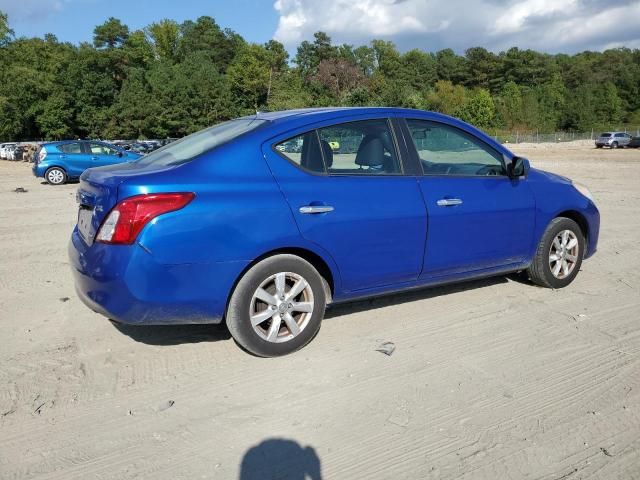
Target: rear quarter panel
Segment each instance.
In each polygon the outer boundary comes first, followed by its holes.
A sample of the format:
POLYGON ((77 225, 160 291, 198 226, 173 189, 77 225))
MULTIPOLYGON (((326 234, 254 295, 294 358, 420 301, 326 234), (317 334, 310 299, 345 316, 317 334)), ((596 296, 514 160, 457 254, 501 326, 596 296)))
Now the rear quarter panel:
POLYGON ((138 238, 138 243, 153 254, 158 262, 168 264, 238 262, 246 264, 268 252, 289 247, 310 249, 299 233, 289 208, 262 156, 259 143, 246 140, 225 145, 205 154, 193 161, 147 177, 148 187, 133 178, 129 181, 124 181, 119 190, 119 199, 143 193, 151 189, 155 192, 191 191, 196 194, 194 200, 182 210, 163 215, 152 221, 153 228, 145 227, 138 238))

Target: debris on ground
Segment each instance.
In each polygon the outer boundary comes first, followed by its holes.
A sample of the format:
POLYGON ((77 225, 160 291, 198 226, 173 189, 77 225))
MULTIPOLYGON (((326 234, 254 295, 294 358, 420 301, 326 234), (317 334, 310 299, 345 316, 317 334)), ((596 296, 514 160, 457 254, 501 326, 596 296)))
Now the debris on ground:
POLYGON ((170 408, 174 405, 175 401, 171 400, 168 400, 168 401, 162 404, 158 409, 159 412, 166 410, 170 408))
POLYGON ((388 356, 390 356, 394 353, 395 349, 395 344, 392 342, 383 342, 377 349, 376 347, 376 351, 383 353, 388 356))
POLYGON ((605 456, 609 457, 613 457, 613 456, 606 448, 602 447, 600 447, 600 449, 605 456))
POLYGON ((22 187, 18 187, 13 190, 16 193, 26 193, 29 191, 22 187))
POLYGON ((70 298, 68 297, 62 297, 58 299, 62 302, 66 302, 70 300, 70 298))

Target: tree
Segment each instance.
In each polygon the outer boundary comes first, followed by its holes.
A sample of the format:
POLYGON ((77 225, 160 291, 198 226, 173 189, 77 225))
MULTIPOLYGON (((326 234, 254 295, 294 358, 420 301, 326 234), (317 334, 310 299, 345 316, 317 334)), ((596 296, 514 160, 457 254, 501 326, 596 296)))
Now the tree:
POLYGON ((205 16, 179 24, 167 18, 134 32, 113 17, 95 28, 92 40, 75 45, 61 42, 52 33, 40 38, 14 38, 6 14, 0 12, 0 136, 2 140, 85 137, 133 137, 182 136, 204 127, 261 108, 278 109, 336 105, 393 106, 429 109, 460 117, 484 128, 494 127, 549 132, 558 129, 609 129, 621 127, 624 121, 638 126, 640 117, 640 49, 616 48, 603 51, 553 55, 514 48, 496 54, 481 47, 468 48, 462 56, 447 48, 434 53, 416 49, 401 54, 392 42, 373 39, 369 45, 334 44, 325 32, 316 32, 311 40, 300 42, 291 66, 285 47, 274 39, 262 45, 247 43, 238 33, 218 25, 213 18, 205 16))
POLYGON ((303 41, 297 49, 297 53, 294 60, 304 77, 314 74, 322 60, 328 60, 336 57, 338 50, 336 47, 332 46, 330 37, 324 32, 319 31, 314 34, 314 42, 303 41))
POLYGON ((113 48, 122 46, 129 36, 129 28, 125 25, 122 24, 120 20, 113 17, 110 17, 106 22, 101 25, 95 27, 94 32, 94 38, 93 43, 96 48, 113 48))
POLYGON ((523 101, 521 89, 515 82, 509 81, 503 87, 498 100, 498 111, 504 125, 505 126, 510 129, 521 126, 523 115, 523 101))
POLYGON ((9 42, 14 35, 14 31, 9 27, 8 19, 8 15, 0 10, 0 47, 4 46, 9 43, 9 42))
POLYGON ((262 46, 255 44, 249 44, 238 54, 227 70, 227 74, 230 83, 233 89, 241 98, 241 103, 245 108, 250 109, 257 110, 259 106, 266 104, 271 68, 270 60, 273 58, 267 49, 262 46))
POLYGON ((456 114, 467 101, 467 91, 462 85, 455 85, 449 80, 441 81, 436 82, 433 90, 428 94, 427 99, 428 107, 435 111, 450 115, 456 114))
POLYGON ((178 58, 178 51, 180 39, 180 29, 176 21, 165 19, 157 23, 153 23, 147 27, 147 32, 151 40, 155 52, 156 58, 169 61, 176 61, 178 58))
POLYGON ((348 94, 359 86, 364 86, 365 82, 364 74, 355 64, 343 59, 327 59, 321 61, 318 67, 317 72, 312 78, 332 92, 338 103, 342 103, 348 94))
POLYGON ((179 50, 180 56, 183 58, 192 53, 201 52, 213 63, 220 72, 224 72, 229 65, 244 42, 244 40, 231 30, 222 30, 212 17, 206 16, 201 16, 195 22, 191 21, 185 21, 180 27, 180 33, 181 37, 180 41, 179 50))
POLYGON ((495 114, 495 106, 489 91, 484 89, 475 89, 468 99, 456 112, 456 116, 467 122, 472 124, 481 129, 487 129, 493 125, 495 114))

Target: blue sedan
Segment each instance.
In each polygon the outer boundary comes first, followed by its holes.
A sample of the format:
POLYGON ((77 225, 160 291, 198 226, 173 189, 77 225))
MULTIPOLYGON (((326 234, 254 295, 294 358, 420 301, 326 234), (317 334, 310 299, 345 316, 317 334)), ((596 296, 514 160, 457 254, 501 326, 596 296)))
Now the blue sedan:
POLYGON ((116 146, 101 141, 73 140, 51 142, 42 144, 41 148, 36 152, 32 169, 34 176, 44 178, 50 185, 58 185, 66 183, 70 179, 78 178, 87 168, 106 166, 136 160, 142 156, 138 153, 126 151, 116 146))
POLYGON ((566 178, 531 168, 527 160, 516 156, 477 129, 453 118, 430 112, 391 108, 328 108, 265 113, 233 120, 186 137, 134 162, 88 170, 80 177, 78 222, 68 247, 78 295, 89 307, 119 322, 134 324, 225 323, 236 341, 257 356, 281 356, 303 347, 316 335, 328 304, 392 292, 521 271, 539 286, 564 288, 578 275, 582 261, 596 252, 599 230, 599 213, 587 188, 566 178))

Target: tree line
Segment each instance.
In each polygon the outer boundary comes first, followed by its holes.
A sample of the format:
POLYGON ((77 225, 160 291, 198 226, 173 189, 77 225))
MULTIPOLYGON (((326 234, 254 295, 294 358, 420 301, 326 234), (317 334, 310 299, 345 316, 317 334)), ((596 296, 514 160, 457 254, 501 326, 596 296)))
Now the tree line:
POLYGON ((368 45, 334 45, 327 33, 315 32, 313 41, 302 41, 292 59, 280 42, 271 40, 264 44, 249 43, 234 31, 220 27, 213 18, 207 16, 181 23, 165 19, 133 32, 115 17, 96 27, 92 41, 76 45, 60 41, 52 33, 40 38, 15 38, 6 14, 0 13, 0 140, 87 138, 153 138, 180 137, 215 123, 257 111, 323 106, 396 106, 432 110, 461 118, 485 130, 500 129, 539 131, 607 129, 620 124, 640 125, 640 50, 624 48, 554 55, 514 47, 496 54, 481 47, 468 48, 462 56, 449 49, 432 52, 416 49, 401 53, 391 41, 373 40, 368 45))

